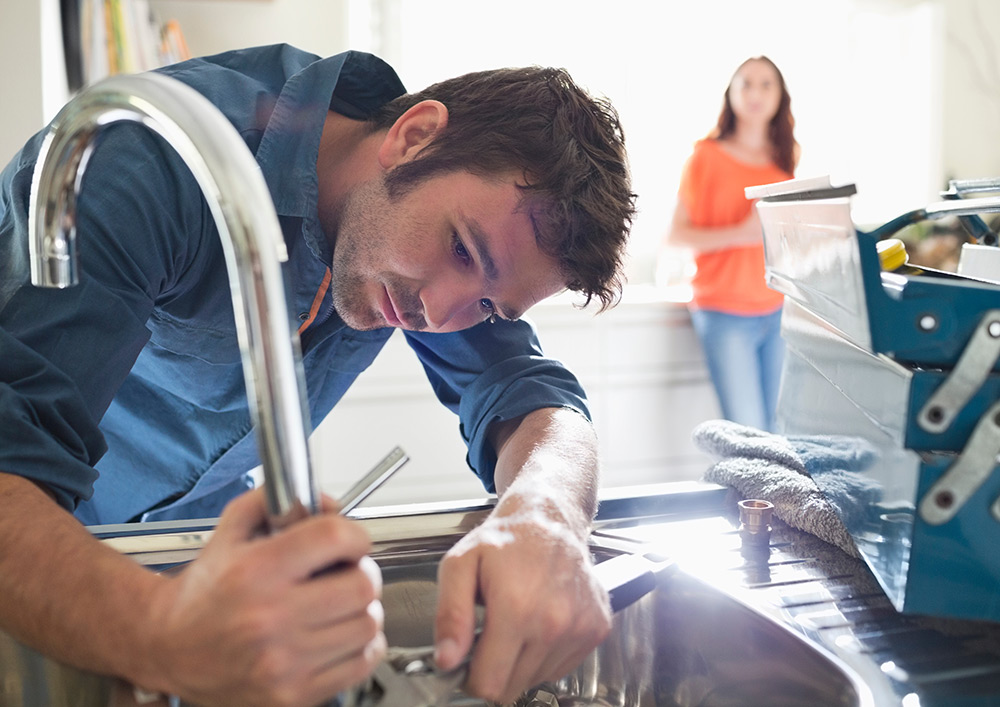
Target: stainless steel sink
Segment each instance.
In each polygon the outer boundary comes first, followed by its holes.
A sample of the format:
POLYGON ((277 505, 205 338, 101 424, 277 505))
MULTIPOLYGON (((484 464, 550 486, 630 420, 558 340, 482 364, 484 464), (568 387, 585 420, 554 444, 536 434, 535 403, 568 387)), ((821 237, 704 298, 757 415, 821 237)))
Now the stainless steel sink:
MULTIPOLYGON (((744 705, 779 707, 873 705, 867 688, 848 668, 794 633, 728 595, 685 573, 672 573, 653 592, 616 615, 611 636, 572 674, 557 683, 542 685, 520 697, 519 705, 599 705, 611 707, 666 706, 722 707, 744 705)), ((385 583, 386 635, 392 645, 413 647, 431 644, 436 595, 436 556, 381 558, 385 583)), ((449 704, 476 705, 487 704, 456 694, 449 704)), ((597 544, 593 549, 598 560, 612 556, 615 551, 597 544)))
MULTIPOLYGON (((573 674, 555 684, 541 686, 519 699, 521 705, 697 706, 760 705, 845 705, 874 706, 872 694, 859 675, 829 652, 732 595, 691 574, 683 571, 662 575, 655 590, 616 615, 612 634, 573 674)), ((361 519, 374 539, 374 556, 383 569, 387 635, 391 645, 418 646, 431 644, 436 592, 436 564, 448 547, 486 516, 488 505, 441 509, 407 510, 375 509, 361 519)), ((0 633, 0 704, 82 707, 137 704, 131 689, 118 681, 76 671, 54 663, 0 633)), ((682 517, 717 513, 718 492, 705 496, 661 493, 605 501, 592 546, 597 560, 647 547, 650 539, 613 532, 615 528, 639 527, 653 519, 667 525, 682 517)), ((212 530, 166 523, 146 528, 137 536, 134 527, 102 527, 93 531, 109 542, 153 568, 177 567, 193 557, 212 530)), ((483 703, 457 693, 450 705, 483 703)))

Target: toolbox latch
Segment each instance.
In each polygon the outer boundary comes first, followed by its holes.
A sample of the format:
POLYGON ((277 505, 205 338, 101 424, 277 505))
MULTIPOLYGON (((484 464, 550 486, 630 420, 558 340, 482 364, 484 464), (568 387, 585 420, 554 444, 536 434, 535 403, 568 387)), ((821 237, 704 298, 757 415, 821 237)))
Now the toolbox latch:
MULTIPOLYGON (((1000 401, 997 401, 980 419, 970 436, 965 447, 957 459, 931 487, 920 502, 919 511, 923 520, 932 525, 940 525, 952 519, 994 470, 1000 451, 1000 401)), ((1000 520, 1000 498, 992 504, 991 511, 995 519, 1000 520)))
POLYGON ((928 399, 919 412, 917 419, 918 425, 927 432, 936 434, 944 432, 962 409, 981 387, 993 369, 1000 355, 1000 310, 994 309, 986 312, 959 358, 954 368, 945 380, 928 399))

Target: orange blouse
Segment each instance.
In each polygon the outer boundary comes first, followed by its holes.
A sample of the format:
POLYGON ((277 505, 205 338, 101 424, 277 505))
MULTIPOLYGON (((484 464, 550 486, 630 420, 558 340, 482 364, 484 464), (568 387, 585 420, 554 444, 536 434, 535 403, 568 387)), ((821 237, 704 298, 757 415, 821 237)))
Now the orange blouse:
MULTIPOLYGON (((705 139, 697 142, 682 174, 679 197, 687 211, 692 225, 698 227, 717 227, 734 225, 748 217, 753 204, 744 196, 745 187, 787 180, 793 177, 774 164, 754 165, 742 162, 731 155, 714 139, 705 139)), ((741 315, 759 315, 773 312, 781 308, 783 296, 765 285, 763 240, 759 245, 743 246, 699 253, 695 257, 696 273, 692 280, 693 304, 699 308, 741 315)))

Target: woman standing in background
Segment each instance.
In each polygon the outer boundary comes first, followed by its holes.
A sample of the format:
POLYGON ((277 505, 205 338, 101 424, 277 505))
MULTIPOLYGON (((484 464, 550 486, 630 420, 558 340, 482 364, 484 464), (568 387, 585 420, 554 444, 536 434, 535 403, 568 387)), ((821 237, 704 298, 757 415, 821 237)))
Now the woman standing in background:
POLYGON ((761 55, 744 61, 736 70, 725 93, 723 107, 716 125, 707 138, 698 141, 683 171, 675 214, 667 238, 668 245, 686 247, 695 253, 696 274, 693 279, 692 320, 702 344, 724 418, 759 429, 772 431, 784 348, 779 331, 782 295, 766 287, 762 233, 754 205, 744 197, 744 187, 791 179, 798 159, 798 145, 793 136, 794 120, 790 108, 790 97, 780 71, 771 60, 761 55))

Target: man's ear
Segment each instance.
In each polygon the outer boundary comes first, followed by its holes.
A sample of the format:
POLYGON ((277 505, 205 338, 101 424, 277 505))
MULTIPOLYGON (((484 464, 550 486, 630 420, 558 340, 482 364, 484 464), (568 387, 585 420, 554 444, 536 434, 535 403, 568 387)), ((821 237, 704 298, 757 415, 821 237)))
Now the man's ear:
POLYGON ((449 112, 443 103, 433 100, 424 100, 414 105, 399 117, 389 129, 378 151, 379 164, 385 169, 389 169, 399 164, 412 160, 421 149, 431 142, 438 133, 446 126, 449 112))

